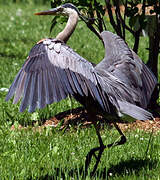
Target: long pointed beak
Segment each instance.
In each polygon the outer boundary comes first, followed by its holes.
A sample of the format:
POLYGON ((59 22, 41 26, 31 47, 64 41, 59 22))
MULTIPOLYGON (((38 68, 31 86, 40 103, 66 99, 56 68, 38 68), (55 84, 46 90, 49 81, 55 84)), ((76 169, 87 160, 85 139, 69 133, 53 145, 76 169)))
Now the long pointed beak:
POLYGON ((34 14, 37 15, 56 15, 56 13, 60 11, 60 8, 54 8, 49 10, 36 13, 34 14))

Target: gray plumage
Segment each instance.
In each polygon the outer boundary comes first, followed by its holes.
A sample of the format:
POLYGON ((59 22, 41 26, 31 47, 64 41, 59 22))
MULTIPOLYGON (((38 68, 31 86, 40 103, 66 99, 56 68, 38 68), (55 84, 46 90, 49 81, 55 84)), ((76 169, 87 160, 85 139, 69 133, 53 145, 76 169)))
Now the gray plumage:
MULTIPOLYGON (((87 97, 91 95, 93 99, 99 103, 103 111, 107 113, 111 113, 111 103, 119 111, 132 116, 130 111, 121 107, 124 103, 119 103, 122 102, 128 103, 128 107, 131 104, 138 105, 143 108, 146 108, 153 90, 156 84, 156 80, 151 72, 140 59, 135 59, 132 52, 121 38, 110 32, 106 31, 101 34, 104 41, 106 52, 105 58, 97 65, 95 67, 89 62, 80 56, 64 43, 55 39, 47 39, 33 47, 27 59, 12 85, 6 98, 7 102, 15 93, 14 103, 17 103, 21 97, 22 99, 20 110, 22 112, 29 106, 29 112, 33 112, 37 108, 43 108, 48 104, 60 101, 70 95, 76 98, 77 93, 78 94, 83 97, 87 97), (103 98, 107 95, 107 99, 103 98), (147 95, 144 93, 147 92, 147 95)), ((150 118, 153 116, 145 110, 141 113, 145 116, 134 115, 134 118, 144 120, 146 116, 150 118)), ((135 111, 135 115, 137 109, 132 107, 132 111, 135 111)))
MULTIPOLYGON (((153 119, 152 114, 141 108, 146 108, 152 93, 157 82, 153 74, 134 52, 129 47, 120 37, 108 31, 104 31, 101 35, 105 46, 105 58, 97 65, 93 67, 93 64, 86 60, 75 52, 63 42, 63 38, 66 41, 73 32, 78 20, 79 12, 74 5, 71 13, 67 10, 72 7, 72 4, 68 4, 54 9, 54 13, 61 13, 69 16, 68 22, 63 32, 59 33, 56 39, 47 39, 37 44, 32 48, 26 61, 20 70, 9 90, 6 100, 8 101, 14 95, 13 103, 17 103, 21 99, 20 111, 23 112, 27 107, 31 113, 37 108, 44 108, 47 104, 51 104, 59 101, 71 95, 88 109, 90 104, 86 101, 91 101, 95 103, 98 108, 102 113, 116 115, 117 111, 131 116, 137 119, 145 120, 146 118, 153 119), (127 103, 127 107, 123 105, 127 103), (63 12, 66 7, 67 9, 63 12)), ((52 10, 40 13, 36 13, 39 15, 48 13, 51 14, 52 10)))

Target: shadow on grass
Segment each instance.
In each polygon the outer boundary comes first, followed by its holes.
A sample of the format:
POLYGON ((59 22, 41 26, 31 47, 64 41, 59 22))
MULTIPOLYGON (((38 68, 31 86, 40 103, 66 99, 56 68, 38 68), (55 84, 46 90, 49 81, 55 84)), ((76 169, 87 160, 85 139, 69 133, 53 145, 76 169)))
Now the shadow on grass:
MULTIPOLYGON (((105 168, 101 170, 97 170, 96 174, 94 175, 99 179, 106 179, 111 178, 115 176, 119 176, 123 175, 123 176, 127 175, 128 176, 133 174, 137 174, 135 175, 139 176, 140 171, 147 168, 149 170, 155 169, 158 162, 156 160, 142 159, 132 159, 125 161, 121 161, 119 164, 111 166, 108 170, 105 168)), ((84 172, 82 171, 83 167, 79 168, 81 169, 73 169, 69 171, 65 169, 55 168, 54 170, 54 174, 52 175, 47 175, 40 177, 37 178, 40 180, 55 180, 61 178, 59 179, 65 180, 66 174, 68 171, 67 177, 81 179, 86 179, 84 176, 84 172)))
POLYGON ((133 173, 138 175, 138 174, 142 169, 146 169, 150 170, 155 169, 158 162, 159 161, 147 159, 132 159, 125 161, 121 161, 119 164, 111 166, 108 170, 107 173, 108 177, 111 173, 113 177, 114 176, 119 175, 117 176, 124 175, 129 175, 133 174, 133 173))

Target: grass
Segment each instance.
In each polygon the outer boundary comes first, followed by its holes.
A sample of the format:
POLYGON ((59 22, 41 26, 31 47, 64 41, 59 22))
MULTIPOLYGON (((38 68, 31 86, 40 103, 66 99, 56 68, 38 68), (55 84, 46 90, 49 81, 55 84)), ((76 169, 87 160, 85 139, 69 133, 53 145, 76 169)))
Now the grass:
MULTIPOLYGON (((40 132, 32 129, 32 122, 36 120, 40 122, 43 119, 47 119, 60 112, 67 110, 71 108, 71 104, 69 99, 51 105, 42 110, 37 110, 37 114, 30 114, 26 111, 23 113, 19 113, 19 105, 13 105, 11 101, 5 102, 6 93, 1 88, 9 88, 16 74, 27 56, 29 51, 34 44, 42 38, 50 36, 54 37, 65 25, 59 24, 55 27, 51 36, 49 32, 51 17, 39 17, 32 14, 41 10, 48 9, 48 6, 38 6, 25 4, 13 4, 9 6, 5 5, 0 5, 0 22, 1 22, 0 37, 0 95, 0 179, 65 179, 83 179, 79 171, 84 168, 85 156, 90 149, 98 145, 98 141, 93 127, 83 129, 79 127, 76 129, 71 126, 69 131, 65 132, 61 131, 57 128, 47 127, 40 132), (18 130, 18 124, 25 126, 30 126, 26 129, 18 130), (14 124, 17 128, 13 131, 10 127, 14 124)), ((153 179, 160 179, 159 170, 160 172, 160 134, 153 135, 148 150, 147 155, 146 153, 150 137, 150 133, 137 130, 126 133, 128 141, 125 145, 107 150, 104 153, 96 174, 95 179, 121 179, 126 180, 130 179, 134 180, 145 179, 143 180, 153 179)), ((74 50, 87 59, 97 63, 104 57, 104 50, 101 43, 85 26, 81 21, 68 43, 74 50)), ((101 132, 104 143, 107 144, 116 140, 119 136, 117 132, 113 129, 109 130, 106 126, 101 132)), ((146 44, 146 37, 141 40, 141 48, 139 52, 140 57, 145 61, 147 60, 147 52, 144 47, 146 44)), ((133 39, 127 33, 127 42, 132 47, 133 43, 133 39)), ((79 107, 78 103, 74 101, 72 108, 79 107)), ((86 179, 90 179, 89 175, 86 179)))
MULTIPOLYGON (((30 128, 28 129, 11 131, 8 125, 6 127, 0 130, 0 141, 1 145, 0 150, 1 154, 0 159, 1 164, 0 169, 1 178, 12 179, 37 179, 39 178, 44 179, 47 177, 53 178, 65 176, 68 179, 82 179, 80 173, 80 169, 83 168, 86 154, 92 148, 98 145, 96 134, 93 127, 78 130, 72 129, 64 134, 56 129, 46 127, 41 133, 30 128)), ((120 147, 116 147, 105 151, 102 157, 102 159, 97 171, 96 178, 94 179, 102 179, 103 177, 111 179, 158 179, 160 167, 159 160, 160 153, 159 149, 160 139, 158 135, 153 137, 146 156, 146 152, 150 135, 140 131, 136 131, 128 134, 127 133, 129 141, 124 145, 120 147)), ((106 126, 105 129, 101 131, 103 140, 106 145, 116 139, 119 135, 115 130, 107 131, 106 126)))

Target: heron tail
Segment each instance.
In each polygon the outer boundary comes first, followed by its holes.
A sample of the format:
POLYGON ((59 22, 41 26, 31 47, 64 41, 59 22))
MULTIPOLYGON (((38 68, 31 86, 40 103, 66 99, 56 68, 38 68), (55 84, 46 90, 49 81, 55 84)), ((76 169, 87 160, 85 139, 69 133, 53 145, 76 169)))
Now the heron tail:
POLYGON ((118 103, 120 108, 120 112, 124 114, 126 114, 136 119, 141 120, 150 120, 154 118, 152 114, 152 113, 149 112, 145 110, 144 109, 137 106, 133 104, 127 103, 129 102, 119 101, 118 99, 118 103))

